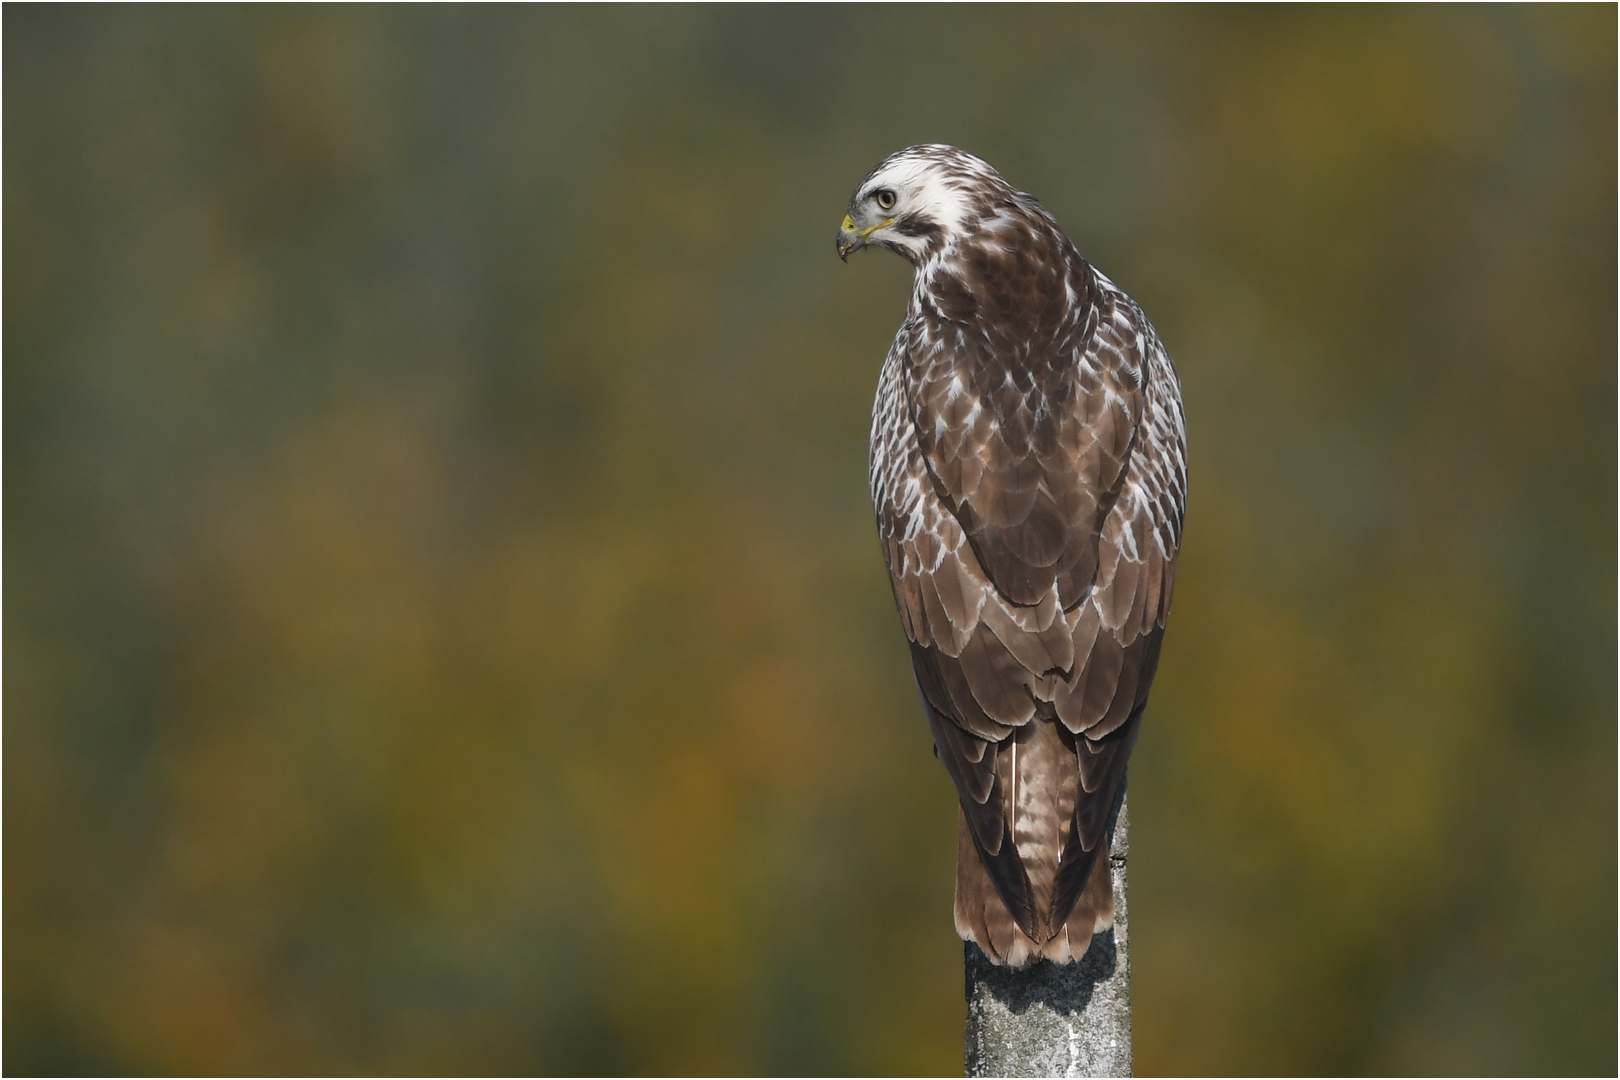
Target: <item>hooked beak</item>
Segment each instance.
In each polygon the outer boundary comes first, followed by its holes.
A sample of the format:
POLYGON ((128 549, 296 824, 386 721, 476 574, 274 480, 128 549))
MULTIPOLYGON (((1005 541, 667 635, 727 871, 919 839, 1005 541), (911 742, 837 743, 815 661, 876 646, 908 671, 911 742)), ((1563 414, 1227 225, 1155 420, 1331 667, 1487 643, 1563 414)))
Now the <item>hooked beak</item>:
POLYGON ((865 228, 857 228, 852 218, 846 214, 836 238, 837 250, 840 258, 846 262, 849 254, 867 245, 870 234, 893 223, 896 218, 890 218, 865 228))

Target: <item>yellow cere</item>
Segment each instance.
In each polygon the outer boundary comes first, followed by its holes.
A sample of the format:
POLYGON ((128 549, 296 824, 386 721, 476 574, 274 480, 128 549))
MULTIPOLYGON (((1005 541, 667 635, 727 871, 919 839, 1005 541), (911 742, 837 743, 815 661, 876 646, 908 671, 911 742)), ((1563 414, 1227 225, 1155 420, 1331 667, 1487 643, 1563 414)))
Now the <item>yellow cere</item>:
POLYGON ((846 214, 841 226, 843 232, 855 233, 863 239, 876 230, 892 224, 896 219, 892 217, 888 219, 863 229, 858 229, 851 216, 846 214))

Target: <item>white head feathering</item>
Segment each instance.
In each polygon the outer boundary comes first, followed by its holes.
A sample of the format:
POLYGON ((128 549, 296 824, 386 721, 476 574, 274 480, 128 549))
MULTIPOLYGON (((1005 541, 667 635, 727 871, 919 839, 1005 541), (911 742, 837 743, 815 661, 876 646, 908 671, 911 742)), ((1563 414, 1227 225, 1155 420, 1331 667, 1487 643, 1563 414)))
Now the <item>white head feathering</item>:
POLYGON ((863 219, 893 216, 900 227, 883 228, 871 237, 870 243, 895 249, 916 263, 921 260, 936 234, 944 247, 949 247, 962 237, 970 223, 982 217, 986 193, 1010 196, 1017 194, 989 164, 971 154, 945 144, 922 144, 895 152, 874 168, 857 188, 851 200, 850 213, 860 224, 872 224, 863 219), (897 199, 892 211, 877 211, 873 196, 884 190, 893 191, 897 199), (907 220, 929 223, 938 233, 906 232, 907 220))

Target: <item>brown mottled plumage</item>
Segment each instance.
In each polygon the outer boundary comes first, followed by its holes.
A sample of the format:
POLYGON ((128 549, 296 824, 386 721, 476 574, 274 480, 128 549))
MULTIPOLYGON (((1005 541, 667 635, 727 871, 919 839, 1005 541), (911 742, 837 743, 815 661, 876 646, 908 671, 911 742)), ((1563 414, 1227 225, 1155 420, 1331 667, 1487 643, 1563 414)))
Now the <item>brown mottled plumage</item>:
POLYGON ((1154 675, 1173 587, 1186 495, 1185 435, 1179 383, 1169 359, 1140 307, 1086 262, 1034 198, 1011 187, 983 161, 952 147, 924 144, 892 154, 857 186, 838 239, 841 256, 866 245, 895 249, 917 269, 908 310, 882 369, 874 411, 870 465, 873 502, 886 561, 935 746, 959 793, 960 809, 956 928, 997 963, 1077 959, 1113 915, 1107 831, 1154 675))

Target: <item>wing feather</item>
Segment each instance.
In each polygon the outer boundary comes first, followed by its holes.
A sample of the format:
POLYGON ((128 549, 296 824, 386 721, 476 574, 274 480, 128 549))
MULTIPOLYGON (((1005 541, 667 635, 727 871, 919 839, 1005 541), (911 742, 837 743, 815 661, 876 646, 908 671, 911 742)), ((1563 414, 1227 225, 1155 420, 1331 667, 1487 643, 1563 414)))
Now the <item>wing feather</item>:
POLYGON ((1027 667, 995 637, 988 626, 980 626, 959 656, 962 673, 976 702, 987 716, 1009 728, 1026 724, 1035 714, 1034 687, 1045 681, 1027 667))
POLYGON ((966 733, 932 704, 925 693, 922 700, 938 752, 959 792, 963 820, 978 857, 1018 926, 1033 937, 1037 930, 1035 898, 1028 875, 1011 838, 1002 785, 996 773, 997 748, 966 733), (983 749, 971 748, 971 741, 980 741, 983 749), (973 752, 982 754, 977 762, 969 760, 973 752), (983 791, 983 799, 975 798, 974 793, 983 791))
MULTIPOLYGON (((1066 672, 1073 666, 1075 651, 1074 635, 1065 621, 1055 620, 1042 629, 1020 624, 1017 620, 1016 612, 1029 609, 1013 609, 998 600, 986 603, 981 613, 984 625, 993 633, 1000 645, 1010 653, 1032 678, 1054 672, 1066 672)), ((1051 700, 1050 679, 1039 679, 1040 691, 1034 691, 1035 681, 1028 683, 1039 699, 1051 700)))

